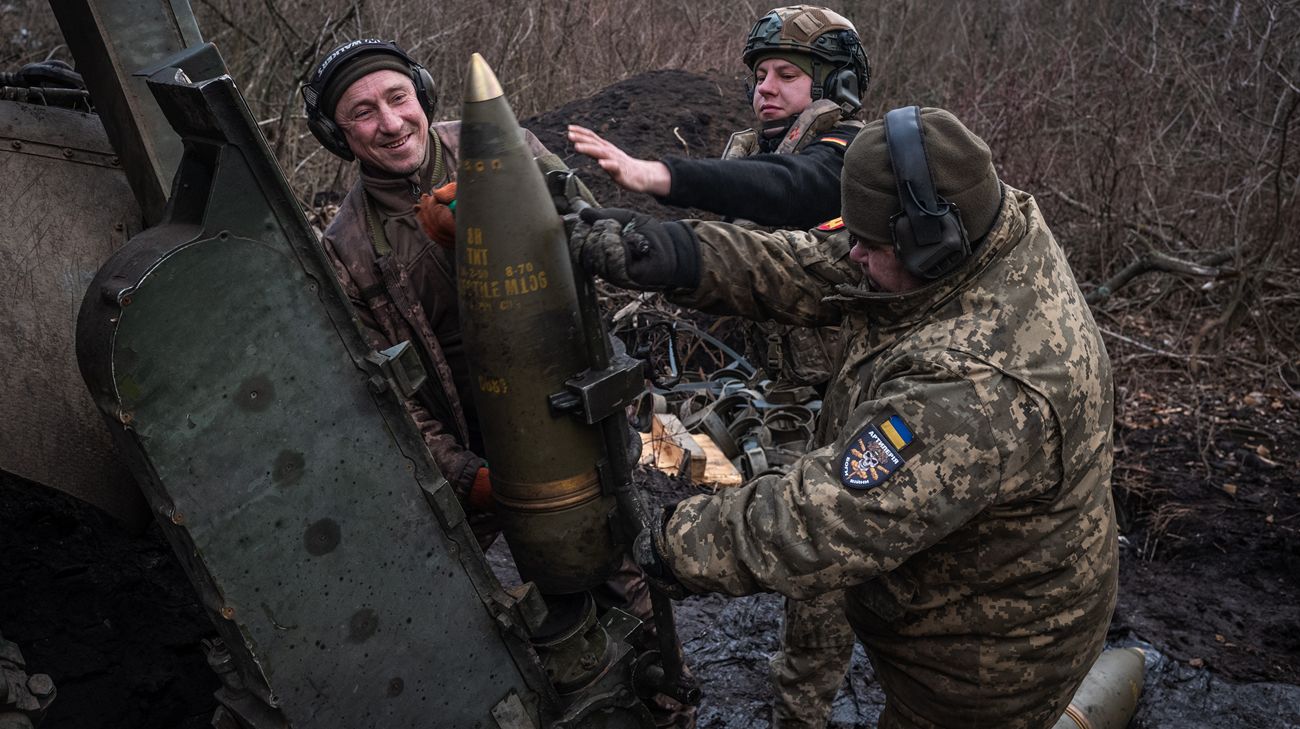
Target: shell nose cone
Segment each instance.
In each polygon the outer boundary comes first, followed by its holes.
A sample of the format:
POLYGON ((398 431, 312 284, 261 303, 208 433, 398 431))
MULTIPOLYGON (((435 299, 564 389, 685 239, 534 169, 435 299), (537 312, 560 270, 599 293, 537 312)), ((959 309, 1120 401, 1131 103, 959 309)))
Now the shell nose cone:
POLYGON ((466 86, 465 103, 486 101, 503 95, 502 88, 495 74, 480 54, 473 53, 466 86))

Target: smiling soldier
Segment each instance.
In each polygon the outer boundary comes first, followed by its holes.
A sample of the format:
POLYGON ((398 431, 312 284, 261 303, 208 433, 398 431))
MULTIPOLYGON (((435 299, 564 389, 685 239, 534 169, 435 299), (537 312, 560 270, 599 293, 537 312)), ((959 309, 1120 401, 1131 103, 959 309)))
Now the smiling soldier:
MULTIPOLYGON (((486 550, 500 531, 483 448, 459 317, 455 260, 455 223, 449 204, 454 201, 460 121, 430 123, 436 108, 435 82, 427 71, 390 40, 362 39, 343 44, 325 56, 302 89, 309 129, 327 150, 344 159, 360 161, 359 180, 348 193, 322 239, 339 280, 377 351, 408 340, 419 351, 429 378, 406 404, 441 473, 450 483, 482 548, 486 550)), ((644 575, 630 559, 606 583, 592 591, 600 611, 616 606, 648 622, 652 616, 644 575)), ((647 703, 659 726, 694 727, 694 710, 661 696, 647 703)), ((543 169, 565 168, 530 132, 525 131, 525 140, 543 169)))

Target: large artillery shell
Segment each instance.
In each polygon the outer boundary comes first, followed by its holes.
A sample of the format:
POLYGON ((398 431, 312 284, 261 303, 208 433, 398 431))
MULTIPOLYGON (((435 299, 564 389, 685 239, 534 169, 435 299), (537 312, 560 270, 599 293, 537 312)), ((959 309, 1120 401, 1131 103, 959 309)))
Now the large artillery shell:
POLYGON ((522 132, 491 69, 476 53, 471 63, 462 118, 457 193, 457 257, 461 317, 493 489, 506 538, 523 579, 534 581, 545 594, 578 592, 601 583, 622 557, 609 527, 613 498, 603 494, 596 466, 604 455, 600 430, 563 415, 553 416, 546 397, 565 389, 564 383, 588 367, 576 292, 563 226, 522 132))

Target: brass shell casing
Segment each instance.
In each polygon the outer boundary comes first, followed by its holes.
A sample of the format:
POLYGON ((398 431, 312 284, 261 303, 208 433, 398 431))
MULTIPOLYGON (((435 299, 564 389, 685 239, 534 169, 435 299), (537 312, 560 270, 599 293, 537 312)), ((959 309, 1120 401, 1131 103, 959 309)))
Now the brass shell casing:
POLYGON ((574 477, 550 482, 512 483, 498 478, 493 480, 494 498, 498 506, 522 512, 537 513, 550 513, 581 505, 600 496, 601 486, 598 471, 592 470, 574 477))

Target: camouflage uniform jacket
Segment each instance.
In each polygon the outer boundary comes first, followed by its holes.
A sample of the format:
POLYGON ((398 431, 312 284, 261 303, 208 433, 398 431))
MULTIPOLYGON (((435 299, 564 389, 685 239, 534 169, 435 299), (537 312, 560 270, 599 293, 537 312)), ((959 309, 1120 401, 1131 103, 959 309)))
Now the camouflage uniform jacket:
MULTIPOLYGON (((335 270, 376 351, 408 340, 419 349, 430 379, 407 405, 437 465, 465 505, 477 471, 485 463, 475 452, 482 452, 473 405, 469 371, 460 328, 454 252, 437 245, 425 234, 413 208, 421 194, 455 181, 460 125, 458 121, 433 124, 427 161, 415 173, 403 179, 383 179, 363 171, 325 232, 322 242, 335 265, 335 270), (368 193, 390 250, 379 256, 369 228, 366 199, 368 193)), ((530 132, 524 132, 535 155, 546 155, 546 150, 530 132)))
POLYGON ((704 277, 698 289, 672 299, 693 308, 805 326, 844 323, 846 349, 838 375, 832 380, 812 451, 789 474, 681 502, 666 523, 668 562, 681 581, 693 591, 742 595, 772 590, 799 599, 847 587, 846 612, 890 699, 881 726, 1048 727, 1057 719, 1102 648, 1117 590, 1117 544, 1111 490, 1113 396, 1109 359, 1067 262, 1031 196, 1005 188, 1003 205, 990 233, 961 271, 905 295, 881 294, 843 285, 834 288, 818 274, 827 261, 807 234, 748 232, 718 223, 692 223, 701 245, 704 277), (872 446, 873 433, 894 446, 872 446))

